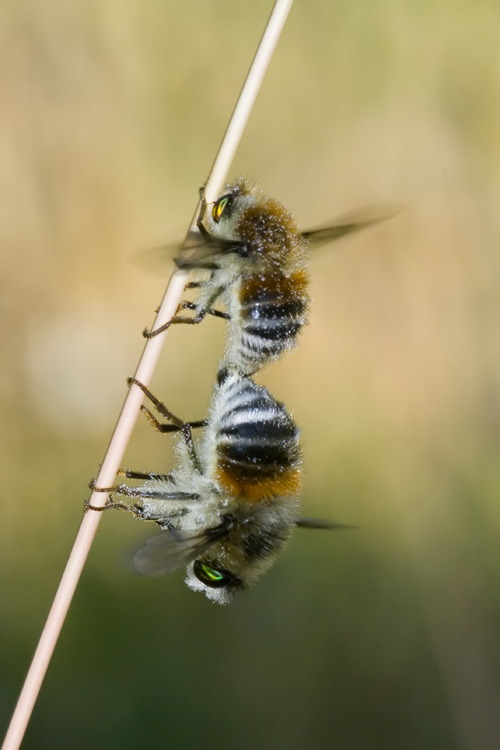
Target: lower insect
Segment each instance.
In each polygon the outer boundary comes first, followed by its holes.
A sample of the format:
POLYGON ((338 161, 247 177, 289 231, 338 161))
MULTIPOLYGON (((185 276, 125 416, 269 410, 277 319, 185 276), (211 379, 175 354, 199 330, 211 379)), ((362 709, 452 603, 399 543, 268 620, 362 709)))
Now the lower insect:
POLYGON ((140 519, 155 522, 162 530, 135 553, 134 564, 140 572, 150 575, 166 573, 187 564, 186 582, 190 588, 204 593, 210 599, 221 604, 228 603, 237 592, 248 588, 272 565, 297 525, 312 528, 332 528, 338 525, 328 522, 302 519, 299 514, 299 494, 302 480, 300 432, 283 405, 272 397, 268 390, 231 368, 219 370, 208 421, 184 422, 175 416, 139 382, 132 381, 142 389, 160 415, 169 421, 162 425, 147 408, 142 407, 150 422, 161 432, 179 431, 181 435, 177 448, 179 459, 175 470, 166 475, 137 472, 120 472, 125 476, 143 481, 136 487, 123 484, 110 488, 92 488, 98 491, 114 492, 120 499, 105 506, 127 511, 140 519), (202 438, 195 444, 191 430, 200 427, 205 428, 202 438))

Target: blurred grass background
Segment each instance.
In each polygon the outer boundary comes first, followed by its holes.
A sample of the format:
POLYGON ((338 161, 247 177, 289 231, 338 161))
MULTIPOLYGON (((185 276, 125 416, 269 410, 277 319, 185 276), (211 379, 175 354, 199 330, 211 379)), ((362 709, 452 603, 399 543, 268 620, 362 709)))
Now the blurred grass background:
MULTIPOLYGON (((306 479, 302 510, 363 527, 340 535, 299 532, 278 563, 256 588, 227 608, 218 608, 184 588, 181 574, 149 581, 130 575, 121 561, 150 531, 118 512, 104 517, 25 739, 23 748, 313 748, 407 750, 490 749, 500 746, 500 511, 500 354, 500 177, 498 29, 500 10, 493 2, 296 1, 230 175, 247 174, 290 208, 304 229, 374 201, 403 201, 408 209, 396 219, 317 253, 311 262, 313 314, 296 352, 258 376, 290 408, 303 431, 306 479)), ((166 280, 146 275, 129 261, 133 251, 178 240, 187 226, 271 7, 270 1, 118 1, 6 0, 0 8, 0 260, 2 522, 0 529, 0 718, 6 727, 78 526, 89 479, 95 475, 143 345, 141 330, 151 323, 166 280)), ((172 330, 152 390, 185 419, 200 419, 206 409, 224 335, 222 322, 211 319, 198 328, 172 330)), ((173 461, 170 441, 155 434, 140 421, 124 464, 132 469, 168 470, 173 461)))

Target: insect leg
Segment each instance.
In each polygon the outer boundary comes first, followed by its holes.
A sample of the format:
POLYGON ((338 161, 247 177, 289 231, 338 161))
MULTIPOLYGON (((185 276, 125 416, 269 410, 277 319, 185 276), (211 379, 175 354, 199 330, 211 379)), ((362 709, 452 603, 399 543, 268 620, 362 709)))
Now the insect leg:
MULTIPOLYGON (((217 313, 211 312, 213 304, 223 291, 223 288, 216 288, 207 302, 205 307, 198 311, 197 315, 195 317, 175 316, 155 330, 150 331, 146 328, 143 332, 143 336, 146 338, 151 338, 168 329, 173 324, 181 324, 195 325, 202 322, 206 314, 215 314, 217 313)), ((180 309, 193 309, 191 306, 192 303, 181 303, 180 309)), ((223 313, 220 317, 225 317, 223 313)))
POLYGON ((141 382, 133 378, 128 378, 128 385, 134 384, 138 386, 153 404, 158 412, 172 423, 171 425, 161 425, 155 420, 154 426, 161 431, 166 431, 181 430, 186 426, 194 428, 206 426, 208 424, 207 420, 202 420, 190 422, 185 422, 170 411, 163 402, 159 401, 141 382), (167 430, 159 429, 163 427, 172 428, 167 430))
POLYGON ((128 478, 146 480, 144 481, 159 480, 168 480, 171 478, 171 474, 162 474, 154 472, 136 472, 131 470, 127 470, 119 469, 120 470, 116 473, 120 476, 124 476, 128 478))
MULTIPOLYGON (((84 510, 85 514, 88 510, 92 510, 100 512, 111 509, 115 509, 122 510, 129 513, 138 518, 145 520, 154 521, 164 528, 170 528, 168 521, 160 521, 151 517, 147 511, 137 503, 133 503, 129 504, 117 502, 107 502, 105 506, 93 506, 87 501, 84 505, 84 510)), ((171 512, 170 517, 172 518, 181 516, 185 514, 184 509, 176 512, 171 512)), ((154 495, 148 495, 148 498, 154 498, 154 495)), ((184 501, 190 498, 180 498, 184 501)), ((162 496, 160 499, 167 499, 162 496)))
POLYGON ((161 402, 139 381, 132 378, 127 382, 137 385, 150 400, 153 404, 158 412, 173 424, 167 425, 162 425, 146 407, 142 406, 141 409, 152 425, 160 432, 182 431, 184 439, 188 448, 191 459, 197 471, 201 473, 201 468, 194 446, 191 430, 192 428, 203 427, 209 423, 205 420, 190 422, 185 422, 169 411, 165 405, 161 402))
POLYGON ((192 436, 191 429, 193 427, 203 427, 207 425, 206 421, 168 425, 162 425, 146 407, 141 406, 141 410, 155 429, 161 433, 166 433, 176 431, 182 431, 184 439, 186 444, 193 464, 199 473, 201 473, 201 469, 195 449, 192 436))
POLYGON ((174 424, 168 424, 166 425, 162 424, 158 421, 147 407, 143 406, 142 405, 141 410, 145 415, 148 420, 156 430, 162 433, 167 433, 179 431, 183 431, 184 427, 189 427, 190 429, 206 427, 208 423, 207 420, 203 420, 184 423, 180 425, 174 424))
MULTIPOLYGON (((175 492, 167 493, 160 489, 157 490, 149 488, 139 487, 129 487, 126 485, 123 484, 115 486, 101 488, 94 485, 91 488, 93 492, 107 492, 120 495, 124 495, 128 497, 139 497, 151 499, 176 500, 188 501, 189 500, 199 500, 199 496, 195 494, 182 492, 175 492)), ((87 503, 86 506, 87 508, 101 511, 110 508, 123 508, 127 509, 130 506, 120 503, 108 503, 103 507, 92 506, 87 503)))
MULTIPOLYGON (((111 509, 117 509, 132 513, 134 515, 141 515, 141 510, 140 506, 133 504, 129 505, 121 502, 113 502, 109 498, 104 506, 97 506, 91 505, 89 501, 84 502, 84 512, 91 510, 102 512, 103 511, 111 509)), ((130 497, 136 497, 141 496, 139 492, 140 488, 131 488, 123 484, 105 488, 96 487, 94 479, 89 484, 90 489, 94 492, 107 492, 115 494, 126 495, 130 497)))
MULTIPOLYGON (((94 479, 88 484, 93 492, 106 492, 135 498, 160 499, 167 500, 198 501, 200 497, 196 494, 179 491, 175 492, 166 492, 160 488, 156 489, 149 487, 130 487, 124 484, 108 487, 96 487, 94 479)), ((143 509, 139 506, 135 504, 128 505, 127 503, 114 502, 108 502, 103 506, 93 506, 87 501, 84 506, 85 511, 90 509, 91 510, 103 511, 109 509, 122 509, 137 515, 143 515, 143 509)))
MULTIPOLYGON (((208 314, 213 316, 222 318, 226 320, 230 320, 230 315, 225 312, 213 309, 204 309, 204 315, 208 314)), ((183 310, 184 309, 196 310, 196 303, 192 302, 182 302, 180 306, 183 310)))

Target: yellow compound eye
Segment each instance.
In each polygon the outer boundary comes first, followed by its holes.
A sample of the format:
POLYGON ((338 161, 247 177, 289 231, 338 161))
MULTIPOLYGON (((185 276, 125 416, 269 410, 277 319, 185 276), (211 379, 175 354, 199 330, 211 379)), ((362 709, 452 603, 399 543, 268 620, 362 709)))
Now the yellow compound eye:
POLYGON ((218 223, 227 205, 229 200, 229 196, 225 196, 221 198, 214 204, 212 212, 212 216, 215 223, 218 223))

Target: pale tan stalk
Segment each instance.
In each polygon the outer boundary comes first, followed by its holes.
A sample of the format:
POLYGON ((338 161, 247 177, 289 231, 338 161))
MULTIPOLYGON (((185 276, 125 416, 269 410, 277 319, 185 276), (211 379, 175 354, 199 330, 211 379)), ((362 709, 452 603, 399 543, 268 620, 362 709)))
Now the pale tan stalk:
MULTIPOLYGON (((39 642, 1 750, 17 750, 21 743, 42 683, 102 514, 96 511, 89 511, 84 516, 39 642)), ((205 193, 206 203, 214 202, 220 192, 276 45, 289 12, 293 0, 277 0, 247 77, 207 182, 205 193)), ((114 482, 143 401, 143 392, 136 386, 131 386, 96 481, 96 486, 109 487, 114 482)), ((154 324, 154 329, 160 327, 174 315, 186 284, 187 274, 178 270, 172 276, 154 324)), ((147 386, 150 382, 168 331, 148 340, 134 377, 147 386)), ((93 492, 90 501, 92 505, 100 507, 106 503, 107 493, 93 492)), ((197 228, 194 219, 191 229, 197 228)))

